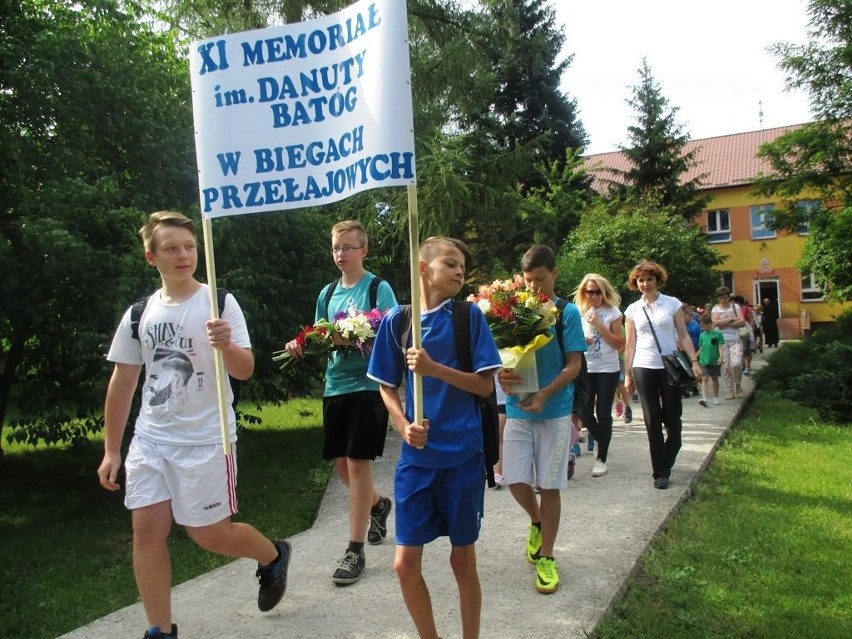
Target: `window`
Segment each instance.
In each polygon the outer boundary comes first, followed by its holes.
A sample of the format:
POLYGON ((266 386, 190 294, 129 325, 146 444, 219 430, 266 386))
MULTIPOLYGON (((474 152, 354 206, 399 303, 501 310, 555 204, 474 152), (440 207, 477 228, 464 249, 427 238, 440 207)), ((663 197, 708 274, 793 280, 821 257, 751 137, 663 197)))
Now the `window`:
POLYGON ((821 202, 817 200, 804 200, 797 202, 796 206, 807 218, 798 228, 797 233, 804 236, 809 234, 809 226, 808 221, 813 213, 820 208, 821 202))
POLYGON ((764 239, 771 239, 776 237, 776 232, 768 227, 768 223, 772 221, 772 211, 775 209, 773 204, 753 206, 750 209, 751 233, 751 239, 755 240, 764 239))
POLYGON ((814 301, 823 300, 825 295, 823 288, 819 286, 812 273, 802 274, 801 281, 801 301, 814 301))
POLYGON ((726 287, 732 291, 734 290, 733 277, 733 273, 729 271, 720 273, 720 286, 726 287))
POLYGON ((729 209, 720 209, 718 210, 712 210, 707 212, 707 231, 708 243, 731 241, 729 209))

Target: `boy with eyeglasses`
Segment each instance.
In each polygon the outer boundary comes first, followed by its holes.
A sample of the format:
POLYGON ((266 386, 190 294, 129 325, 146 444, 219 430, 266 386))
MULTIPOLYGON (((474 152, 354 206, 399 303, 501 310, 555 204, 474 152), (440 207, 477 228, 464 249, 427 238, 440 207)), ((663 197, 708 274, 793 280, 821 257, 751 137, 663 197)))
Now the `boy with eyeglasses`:
MULTIPOLYGON (((383 453, 388 425, 388 414, 379 392, 379 384, 366 376, 369 359, 356 352, 345 353, 334 350, 327 364, 323 404, 324 447, 323 459, 334 459, 335 468, 349 492, 349 544, 332 577, 333 584, 344 586, 358 582, 365 568, 364 538, 372 545, 382 544, 387 532, 387 521, 392 505, 390 498, 379 494, 373 481, 372 462, 383 453)), ((371 288, 378 310, 385 312, 398 304, 388 281, 380 280, 375 288, 376 276, 365 269, 363 263, 368 253, 367 232, 360 222, 347 220, 334 225, 331 232, 331 255, 341 274, 340 279, 325 286, 317 299, 315 321, 325 318, 331 321, 338 312, 371 310, 371 288)), ((291 356, 303 357, 304 351, 295 339, 286 344, 285 349, 291 356)))

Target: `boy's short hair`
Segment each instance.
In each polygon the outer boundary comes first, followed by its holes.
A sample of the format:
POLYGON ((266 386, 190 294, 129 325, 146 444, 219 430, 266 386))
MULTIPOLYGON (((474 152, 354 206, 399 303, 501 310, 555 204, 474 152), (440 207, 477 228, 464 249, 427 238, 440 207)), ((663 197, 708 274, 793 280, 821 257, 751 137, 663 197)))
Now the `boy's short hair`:
POLYGON ((420 260, 427 263, 432 261, 440 252, 442 248, 449 245, 459 250, 464 256, 466 269, 470 268, 472 260, 470 252, 466 245, 459 239, 441 236, 431 236, 425 240, 420 244, 419 257, 420 260))
POLYGON ((702 314, 699 318, 699 324, 702 325, 712 325, 712 317, 709 315, 705 313, 706 314, 702 314))
POLYGON ((521 262, 521 268, 523 272, 529 272, 537 268, 543 267, 549 271, 553 271, 556 267, 556 257, 552 249, 545 245, 537 244, 530 247, 523 256, 521 262))
POLYGON ((631 271, 628 277, 628 285, 631 290, 638 290, 637 282, 638 278, 644 274, 654 276, 657 281, 660 285, 664 284, 667 280, 668 275, 666 269, 661 265, 655 262, 647 260, 641 260, 631 271))
POLYGON ((185 228, 191 231, 194 236, 196 233, 195 226, 195 222, 191 219, 180 213, 175 211, 159 211, 151 214, 145 224, 140 228, 139 233, 142 239, 145 250, 156 254, 156 231, 160 226, 164 226, 185 228))
POLYGON ((359 242, 364 246, 368 246, 368 239, 366 230, 361 222, 354 220, 345 220, 335 224, 331 230, 332 239, 336 235, 338 235, 352 231, 355 231, 359 237, 359 242))

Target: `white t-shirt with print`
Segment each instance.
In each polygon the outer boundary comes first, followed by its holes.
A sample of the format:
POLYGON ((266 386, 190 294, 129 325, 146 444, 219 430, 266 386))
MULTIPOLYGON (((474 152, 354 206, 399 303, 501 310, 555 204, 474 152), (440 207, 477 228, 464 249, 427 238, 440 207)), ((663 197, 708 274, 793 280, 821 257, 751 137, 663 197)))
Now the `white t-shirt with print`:
MULTIPOLYGON (((135 433, 157 443, 176 445, 216 444, 221 439, 214 353, 207 335, 206 323, 210 316, 208 285, 202 285, 190 299, 178 304, 167 304, 162 301, 158 290, 150 299, 140 320, 138 341, 131 336, 130 309, 126 311, 115 333, 107 358, 109 362, 145 366, 140 413, 135 424, 135 433)), ((221 314, 231 324, 231 342, 242 348, 250 348, 251 344, 244 316, 235 298, 228 293, 221 314)), ((230 385, 226 383, 231 441, 236 441, 236 420, 231 404, 232 396, 230 385)))
MULTIPOLYGON (((585 354, 589 373, 611 373, 620 371, 618 351, 608 344, 597 329, 585 319, 584 314, 582 322, 584 335, 593 339, 592 343, 588 345, 588 349, 585 354)), ((603 325, 609 328, 613 322, 622 317, 622 312, 617 308, 609 306, 602 306, 594 310, 595 314, 603 325)))

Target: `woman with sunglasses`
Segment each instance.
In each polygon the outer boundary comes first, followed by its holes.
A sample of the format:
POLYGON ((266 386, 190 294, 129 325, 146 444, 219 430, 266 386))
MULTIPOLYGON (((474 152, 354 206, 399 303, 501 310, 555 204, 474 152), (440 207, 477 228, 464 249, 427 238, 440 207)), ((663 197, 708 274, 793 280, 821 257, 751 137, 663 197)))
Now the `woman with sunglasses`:
POLYGON ((686 329, 680 301, 676 298, 660 293, 659 289, 667 280, 667 271, 655 262, 643 261, 630 272, 628 279, 629 288, 641 292, 641 298, 626 308, 625 387, 632 392, 635 386, 640 398, 649 444, 655 489, 668 489, 671 470, 681 446, 682 408, 680 389, 669 384, 660 353, 668 354, 679 348, 686 352, 692 363, 692 369, 696 379, 700 379, 701 373, 694 347, 686 329))
POLYGON ((574 294, 574 302, 581 314, 583 330, 587 345, 586 357, 588 369, 589 390, 580 414, 582 422, 597 442, 598 450, 592 473, 592 477, 600 477, 607 473, 607 463, 608 450, 612 436, 612 406, 620 375, 619 352, 625 347, 622 335, 622 313, 619 309, 620 297, 605 277, 595 273, 585 274, 574 294))

